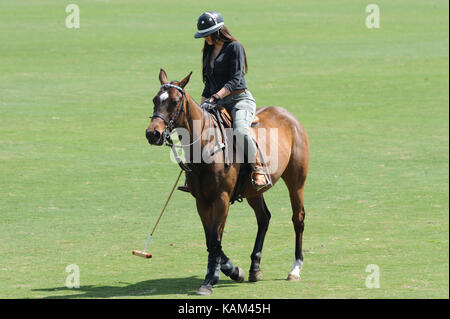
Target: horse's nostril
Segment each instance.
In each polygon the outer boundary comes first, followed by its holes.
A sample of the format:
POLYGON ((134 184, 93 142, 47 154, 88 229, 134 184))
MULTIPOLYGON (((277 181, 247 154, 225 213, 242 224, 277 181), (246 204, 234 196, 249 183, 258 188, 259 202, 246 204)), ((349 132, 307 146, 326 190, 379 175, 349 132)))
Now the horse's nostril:
POLYGON ((160 139, 161 135, 159 131, 155 130, 151 131, 150 132, 147 128, 146 133, 146 137, 149 143, 152 144, 157 144, 160 139))
POLYGON ((149 140, 151 136, 151 132, 147 129, 146 130, 145 135, 148 140, 149 140))

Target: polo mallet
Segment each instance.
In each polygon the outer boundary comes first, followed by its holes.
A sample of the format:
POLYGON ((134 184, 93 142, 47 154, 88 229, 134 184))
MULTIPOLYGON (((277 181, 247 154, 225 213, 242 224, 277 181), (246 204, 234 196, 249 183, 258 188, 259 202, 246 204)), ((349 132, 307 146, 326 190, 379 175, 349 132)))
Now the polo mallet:
POLYGON ((132 253, 133 255, 145 258, 152 258, 151 254, 146 252, 149 243, 161 218, 174 191, 177 185, 183 171, 184 170, 181 170, 178 176, 170 194, 155 224, 151 233, 148 238, 144 248, 143 251, 137 250, 133 250, 132 253))

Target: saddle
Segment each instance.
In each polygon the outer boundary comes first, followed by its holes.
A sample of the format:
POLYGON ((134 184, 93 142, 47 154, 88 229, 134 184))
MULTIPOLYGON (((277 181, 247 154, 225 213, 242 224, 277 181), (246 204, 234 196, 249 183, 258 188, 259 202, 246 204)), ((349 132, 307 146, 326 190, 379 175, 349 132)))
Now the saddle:
MULTIPOLYGON (((232 126, 232 119, 230 115, 227 110, 223 107, 220 107, 219 112, 220 117, 222 121, 223 126, 226 128, 231 128, 232 126)), ((254 127, 259 125, 259 118, 256 114, 254 117, 254 118, 251 123, 251 127, 254 127)))
MULTIPOLYGON (((213 116, 214 120, 214 126, 218 126, 221 133, 221 137, 222 143, 217 143, 214 149, 213 154, 221 150, 224 152, 225 160, 225 165, 229 167, 231 163, 228 158, 228 144, 227 137, 225 133, 225 128, 232 128, 232 118, 228 112, 224 107, 219 107, 221 108, 217 108, 211 112, 213 116)), ((251 169, 249 163, 244 163, 246 164, 240 165, 238 177, 232 197, 230 199, 230 204, 233 204, 235 201, 242 202, 242 194, 244 187, 245 183, 251 175, 251 169)), ((251 123, 251 127, 255 127, 259 125, 259 118, 256 114, 251 123)), ((257 147, 259 151, 258 143, 255 141, 257 147)), ((234 141, 231 141, 232 146, 234 141)), ((262 153, 260 155, 262 158, 262 153)))

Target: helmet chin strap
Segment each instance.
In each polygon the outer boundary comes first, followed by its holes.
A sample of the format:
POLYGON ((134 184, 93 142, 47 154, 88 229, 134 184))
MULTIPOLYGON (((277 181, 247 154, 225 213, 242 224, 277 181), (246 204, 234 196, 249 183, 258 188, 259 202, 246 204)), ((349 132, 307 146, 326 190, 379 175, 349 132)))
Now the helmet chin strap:
POLYGON ((217 43, 220 41, 223 41, 221 36, 220 29, 219 30, 215 32, 216 37, 214 42, 217 43))

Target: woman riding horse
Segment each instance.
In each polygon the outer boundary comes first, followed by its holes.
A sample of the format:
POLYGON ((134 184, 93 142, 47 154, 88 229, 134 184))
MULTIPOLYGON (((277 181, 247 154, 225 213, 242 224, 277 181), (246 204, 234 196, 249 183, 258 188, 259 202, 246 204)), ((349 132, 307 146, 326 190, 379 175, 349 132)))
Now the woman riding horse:
MULTIPOLYGON (((306 132, 296 117, 286 109, 278 106, 262 107, 255 110, 255 101, 247 90, 243 74, 246 68, 244 49, 229 33, 224 26, 222 17, 217 12, 206 12, 199 17, 197 37, 205 37, 204 59, 203 57, 205 89, 203 93, 203 108, 196 103, 185 88, 189 81, 192 72, 181 81, 169 81, 166 72, 161 69, 159 75, 161 87, 153 100, 154 110, 150 123, 144 134, 151 145, 167 145, 167 138, 174 129, 184 129, 190 134, 187 140, 181 139, 181 144, 190 149, 194 148, 194 141, 200 141, 202 154, 210 141, 210 135, 204 140, 203 133, 214 129, 210 114, 204 109, 222 105, 234 116, 234 128, 247 137, 247 161, 251 162, 251 149, 255 147, 252 139, 248 134, 250 124, 256 113, 259 119, 259 129, 277 133, 266 138, 257 133, 256 141, 261 147, 271 152, 264 154, 265 163, 271 168, 268 172, 271 185, 275 184, 279 179, 283 179, 288 189, 292 210, 292 221, 295 232, 295 249, 292 269, 287 278, 290 281, 298 281, 303 263, 302 246, 305 214, 304 203, 304 191, 309 162, 309 144, 306 132), (202 129, 198 132, 194 129, 195 123, 202 123, 202 129)), ((207 271, 203 282, 196 294, 211 295, 214 286, 219 282, 220 272, 237 282, 242 282, 245 275, 244 271, 233 264, 223 251, 222 240, 231 200, 234 194, 242 164, 235 160, 229 166, 224 164, 221 152, 216 152, 212 157, 212 162, 198 162, 189 163, 190 170, 186 170, 186 182, 191 194, 195 199, 197 210, 204 228, 208 255, 207 271)), ((262 271, 260 267, 263 245, 271 217, 263 196, 270 187, 263 187, 267 182, 264 175, 258 178, 258 169, 262 166, 257 159, 252 164, 254 172, 253 180, 247 177, 241 193, 255 212, 258 228, 251 258, 248 280, 254 282, 262 279, 262 271)), ((239 147, 245 151, 245 143, 239 147)), ((259 152, 253 151, 256 156, 259 152)))
MULTIPOLYGON (((249 163, 252 171, 252 181, 255 188, 259 190, 269 185, 255 144, 249 132, 249 128, 255 115, 256 109, 256 102, 247 87, 244 75, 248 70, 245 50, 239 41, 231 35, 225 25, 221 14, 214 11, 204 12, 198 19, 197 24, 198 31, 194 34, 194 38, 205 38, 202 61, 203 65, 203 81, 205 85, 202 95, 201 102, 202 107, 209 110, 223 105, 233 119, 233 129, 236 136, 237 150, 242 152, 249 163)), ((189 191, 187 185, 178 188, 178 190, 189 191)))

